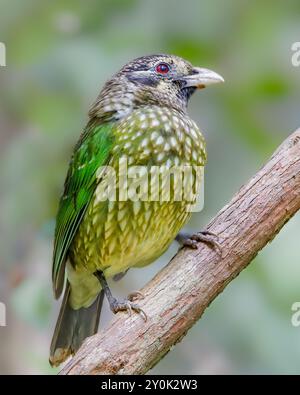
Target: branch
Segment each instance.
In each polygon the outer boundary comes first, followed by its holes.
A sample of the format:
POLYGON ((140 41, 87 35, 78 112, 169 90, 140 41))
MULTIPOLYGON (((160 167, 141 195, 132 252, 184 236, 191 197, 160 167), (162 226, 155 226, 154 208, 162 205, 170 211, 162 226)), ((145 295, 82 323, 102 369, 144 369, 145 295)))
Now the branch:
POLYGON ((300 128, 282 144, 263 168, 244 186, 238 191, 229 204, 222 209, 206 228, 219 235, 223 251, 222 260, 219 254, 201 242, 197 250, 183 249, 142 289, 145 299, 139 302, 148 317, 146 324, 137 313, 130 318, 124 313, 118 313, 107 329, 87 339, 72 360, 62 369, 61 374, 144 374, 150 369, 169 351, 172 346, 182 339, 195 322, 199 319, 207 307, 224 288, 232 280, 248 265, 262 248, 275 237, 282 227, 300 208, 300 128))

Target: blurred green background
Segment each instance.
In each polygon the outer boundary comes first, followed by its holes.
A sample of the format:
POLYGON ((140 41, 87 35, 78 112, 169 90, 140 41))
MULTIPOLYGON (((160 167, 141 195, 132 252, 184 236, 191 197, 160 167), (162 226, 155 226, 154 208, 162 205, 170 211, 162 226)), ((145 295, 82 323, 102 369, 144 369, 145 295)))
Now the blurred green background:
MULTIPOLYGON (((189 225, 190 229, 201 229, 244 182, 258 170, 281 141, 299 126, 300 69, 291 65, 291 44, 300 40, 300 1, 187 0, 183 2, 172 0, 69 0, 23 0, 0 0, 0 40, 7 46, 7 67, 0 67, 0 301, 7 305, 7 327, 0 327, 0 373, 57 373, 48 364, 48 349, 59 306, 52 296, 50 277, 54 218, 71 151, 87 119, 87 111, 105 80, 132 58, 145 54, 165 52, 183 56, 196 65, 211 68, 224 76, 226 83, 197 93, 191 100, 189 111, 206 136, 208 148, 208 163, 205 182, 205 210, 194 215, 189 225)), ((300 373, 300 329, 291 325, 291 305, 300 299, 300 258, 299 239, 300 215, 290 221, 276 238, 235 281, 227 287, 188 334, 151 372, 158 374, 247 373, 300 373)), ((175 244, 165 256, 148 268, 132 270, 118 285, 117 294, 122 295, 140 287, 164 265, 177 248, 175 244)), ((104 326, 111 317, 106 304, 102 322, 104 326)))

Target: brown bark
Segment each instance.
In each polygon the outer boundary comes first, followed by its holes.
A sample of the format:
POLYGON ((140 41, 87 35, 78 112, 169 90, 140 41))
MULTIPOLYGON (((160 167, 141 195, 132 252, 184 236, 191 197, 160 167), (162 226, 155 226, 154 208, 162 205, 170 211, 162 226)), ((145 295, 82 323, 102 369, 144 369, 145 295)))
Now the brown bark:
POLYGON ((219 235, 223 253, 222 259, 216 251, 201 242, 197 250, 184 249, 178 252, 168 265, 164 268, 141 290, 146 298, 138 303, 148 315, 146 324, 138 314, 129 317, 124 313, 118 313, 106 329, 87 340, 75 356, 62 370, 60 374, 144 374, 160 360, 187 332, 200 317, 208 306, 230 281, 234 279, 253 259, 262 248, 275 237, 282 227, 300 207, 300 129, 297 129, 278 149, 262 169, 245 185, 240 189, 232 199, 216 216, 206 228, 219 235))

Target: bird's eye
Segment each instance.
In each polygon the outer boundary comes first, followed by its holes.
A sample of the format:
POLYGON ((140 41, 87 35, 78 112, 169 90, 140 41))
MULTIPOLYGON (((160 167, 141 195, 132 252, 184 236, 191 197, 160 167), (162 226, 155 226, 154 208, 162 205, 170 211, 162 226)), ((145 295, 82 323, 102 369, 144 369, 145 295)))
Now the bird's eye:
POLYGON ((156 73, 164 75, 167 74, 170 70, 170 66, 166 63, 159 63, 156 67, 155 69, 156 73))

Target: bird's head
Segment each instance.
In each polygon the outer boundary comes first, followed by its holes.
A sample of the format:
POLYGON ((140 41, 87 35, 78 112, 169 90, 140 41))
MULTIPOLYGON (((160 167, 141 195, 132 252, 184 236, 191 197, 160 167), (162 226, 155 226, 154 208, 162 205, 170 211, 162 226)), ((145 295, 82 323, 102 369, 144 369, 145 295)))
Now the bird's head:
POLYGON ((90 116, 106 117, 111 118, 111 117, 120 118, 139 106, 154 105, 173 108, 179 111, 185 112, 189 98, 198 89, 206 88, 206 86, 225 81, 220 75, 210 70, 203 68, 195 67, 187 61, 177 56, 160 54, 140 57, 127 64, 107 82, 90 111, 90 116))

